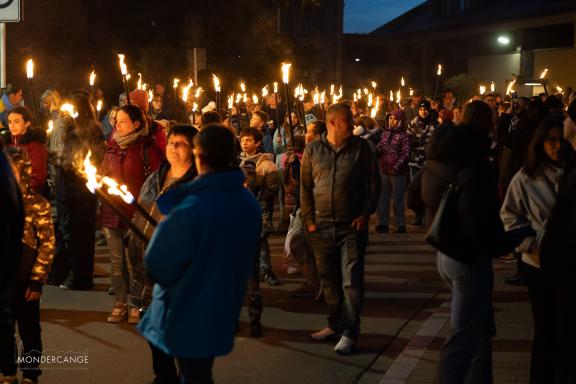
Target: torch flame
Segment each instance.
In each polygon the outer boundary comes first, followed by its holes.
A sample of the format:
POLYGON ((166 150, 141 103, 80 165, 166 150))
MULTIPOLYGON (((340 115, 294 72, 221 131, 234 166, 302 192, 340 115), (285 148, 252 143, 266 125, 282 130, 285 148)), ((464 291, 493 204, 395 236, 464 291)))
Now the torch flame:
POLYGON ((440 64, 438 64, 437 75, 438 76, 442 75, 442 65, 440 64))
POLYGON ((133 195, 129 192, 126 185, 119 185, 117 181, 109 177, 105 176, 101 178, 101 185, 104 186, 104 185, 108 187, 107 194, 120 196, 127 204, 132 204, 135 200, 133 195))
POLYGON ((189 81, 188 83, 182 90, 182 99, 184 103, 186 103, 188 99, 189 95, 189 92, 193 85, 193 83, 191 79, 189 77, 189 81))
POLYGON ((367 106, 370 107, 373 105, 373 95, 371 92, 368 96, 368 99, 367 106))
POLYGON ((195 102, 193 102, 193 104, 192 111, 195 112, 198 110, 198 104, 195 102))
POLYGON ((405 86, 405 82, 404 77, 401 77, 401 86, 404 87, 405 86))
POLYGON ((331 96, 334 95, 334 84, 331 84, 330 89, 330 94, 331 96))
POLYGON ((409 91, 409 95, 412 97, 414 93, 414 92, 412 88, 410 88, 409 91))
POLYGON ((99 189, 101 186, 97 179, 97 171, 96 167, 92 164, 90 160, 91 156, 91 151, 88 152, 83 162, 84 167, 83 172, 87 180, 86 185, 88 189, 89 189, 91 193, 95 193, 96 189, 99 189))
POLYGON ((242 94, 238 93, 236 96, 236 100, 235 101, 237 105, 241 100, 242 102, 242 94))
POLYGON ((278 93, 278 83, 276 82, 274 82, 273 86, 274 90, 274 93, 278 93))
POLYGON ((368 95, 369 91, 367 88, 363 88, 365 89, 363 90, 365 95, 368 95))
POLYGON ((228 109, 232 109, 234 102, 234 94, 230 94, 227 99, 228 109))
POLYGON ((103 102, 100 98, 97 102, 97 104, 96 108, 97 112, 100 112, 102 109, 103 102))
POLYGON ((486 87, 484 85, 480 85, 479 89, 480 95, 484 95, 486 91, 486 87))
POLYGON ((392 90, 391 89, 389 94, 390 96, 390 102, 394 102, 394 95, 392 90))
POLYGON ((125 55, 123 54, 118 54, 119 61, 119 65, 121 70, 121 73, 124 77, 125 76, 128 74, 127 67, 124 61, 125 59, 125 55))
POLYGON ((376 99, 376 103, 374 107, 375 108, 372 108, 370 115, 372 119, 376 118, 377 113, 380 107, 380 97, 377 97, 376 99))
POLYGON ((374 81, 371 81, 371 85, 374 90, 376 89, 377 85, 378 84, 374 81))
POLYGON ((142 77, 141 73, 138 73, 137 89, 143 89, 142 84, 142 77))
POLYGON ((289 78, 290 68, 292 64, 290 63, 282 63, 282 80, 284 84, 288 84, 289 82, 289 78))
POLYGON ((253 94, 252 99, 253 104, 258 104, 259 100, 257 95, 255 94, 253 94))
POLYGON ((220 92, 221 90, 220 86, 220 82, 218 78, 214 73, 213 75, 213 81, 214 87, 216 92, 220 92))
POLYGON ((548 70, 546 67, 543 72, 540 75, 540 79, 544 79, 548 71, 548 70))
POLYGON ((244 83, 242 82, 241 81, 240 86, 242 93, 245 93, 246 91, 246 87, 244 83))
POLYGON ((174 77, 173 84, 173 88, 176 89, 178 87, 180 80, 181 79, 175 78, 174 77))
POLYGON ((32 59, 29 59, 26 64, 27 76, 28 79, 32 79, 34 75, 34 64, 32 59))
POLYGON ((201 93, 203 92, 203 91, 202 87, 198 87, 195 94, 195 98, 199 98, 201 93))
POLYGON ((399 105, 400 105, 402 99, 401 96, 401 90, 398 90, 396 94, 396 100, 399 105))
POLYGON ((148 99, 149 103, 151 103, 153 99, 153 92, 154 91, 150 90, 148 92, 148 99))
POLYGON ((74 119, 78 117, 78 113, 75 110, 73 105, 68 103, 64 103, 61 107, 60 110, 68 113, 74 119))
POLYGON ((513 81, 509 83, 507 88, 506 95, 509 95, 511 92, 514 85, 516 81, 516 79, 513 80, 513 81))
POLYGON ((94 70, 92 70, 92 71, 89 78, 89 84, 92 88, 94 86, 95 82, 96 75, 94 70))
POLYGON ((53 120, 49 120, 48 123, 48 128, 46 132, 48 135, 52 132, 54 128, 54 124, 53 120))
POLYGON ((557 84, 556 89, 558 92, 559 93, 563 93, 563 89, 558 85, 557 84))
POLYGON ((319 104, 320 100, 320 94, 318 93, 318 89, 316 89, 314 94, 313 97, 313 101, 315 105, 319 104))
POLYGON ((268 86, 267 84, 266 86, 262 88, 261 93, 262 91, 262 96, 263 98, 267 96, 268 96, 269 93, 268 86))
POLYGON ((491 83, 491 84, 490 88, 492 93, 495 92, 495 85, 493 80, 491 83))

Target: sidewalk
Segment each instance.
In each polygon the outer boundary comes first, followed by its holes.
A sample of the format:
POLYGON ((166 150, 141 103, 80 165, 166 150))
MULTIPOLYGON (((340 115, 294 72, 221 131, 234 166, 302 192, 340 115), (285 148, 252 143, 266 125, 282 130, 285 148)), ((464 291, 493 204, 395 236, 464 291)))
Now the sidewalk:
MULTIPOLYGON (((507 264, 495 261, 494 266, 495 274, 494 305, 497 333, 493 340, 493 371, 495 384, 517 384, 529 382, 530 359, 533 330, 531 308, 526 289, 521 287, 514 287, 504 283, 504 279, 515 271, 515 263, 507 264)), ((432 382, 440 350, 449 332, 449 314, 450 308, 449 295, 446 300, 423 325, 381 380, 380 384, 428 384, 432 382)))
MULTIPOLYGON (((372 235, 366 258, 366 297, 362 320, 362 334, 358 344, 358 353, 352 356, 339 356, 333 350, 333 343, 313 343, 307 334, 325 326, 325 306, 308 299, 291 298, 290 292, 300 284, 303 278, 277 273, 284 284, 278 287, 262 286, 264 309, 263 317, 264 337, 256 340, 248 336, 246 307, 244 309, 234 351, 228 356, 216 360, 214 372, 216 383, 347 383, 432 383, 435 362, 448 328, 446 308, 442 306, 449 297, 448 291, 436 272, 434 252, 424 241, 421 233, 372 235), (404 378, 390 376, 399 372, 398 367, 413 352, 415 343, 420 345, 420 356, 412 357, 411 369, 404 368, 404 378), (440 329, 423 344, 422 332, 435 329, 430 323, 440 329)), ((41 303, 44 351, 87 353, 89 359, 88 364, 66 367, 45 365, 41 383, 149 383, 153 379, 150 354, 146 343, 129 324, 108 324, 105 319, 115 299, 105 292, 109 286, 109 278, 98 278, 95 291, 85 292, 64 291, 52 286, 47 286, 41 303)), ((496 383, 527 383, 531 331, 529 306, 525 290, 504 285, 503 278, 513 272, 513 264, 497 264, 495 307, 499 333, 494 341, 496 383)), ((278 272, 284 237, 272 237, 271 244, 274 268, 278 272)), ((98 247, 95 261, 106 270, 110 268, 106 247, 98 247)))

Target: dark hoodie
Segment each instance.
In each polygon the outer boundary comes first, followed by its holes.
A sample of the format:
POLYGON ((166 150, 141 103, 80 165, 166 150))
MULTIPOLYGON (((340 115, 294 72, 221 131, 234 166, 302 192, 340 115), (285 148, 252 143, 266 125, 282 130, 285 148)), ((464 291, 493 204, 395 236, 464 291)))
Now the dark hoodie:
POLYGON ((466 255, 471 259, 478 257, 495 257, 505 254, 511 250, 500 219, 496 172, 488 160, 491 140, 486 134, 472 126, 459 126, 455 128, 443 125, 437 129, 432 137, 426 154, 428 158, 422 174, 421 197, 426 207, 426 223, 430 225, 436 213, 443 194, 451 183, 461 186, 459 202, 459 233, 453 236, 463 244, 467 244, 466 255))

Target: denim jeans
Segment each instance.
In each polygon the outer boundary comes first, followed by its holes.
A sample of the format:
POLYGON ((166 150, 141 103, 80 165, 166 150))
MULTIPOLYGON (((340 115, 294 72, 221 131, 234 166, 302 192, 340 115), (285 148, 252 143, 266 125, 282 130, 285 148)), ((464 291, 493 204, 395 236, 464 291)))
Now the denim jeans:
POLYGON ((321 283, 329 314, 328 319, 329 327, 335 331, 352 338, 357 339, 360 329, 360 317, 364 295, 364 263, 365 253, 368 242, 368 231, 356 231, 347 224, 318 223, 317 231, 309 233, 321 283))
POLYGON ((438 365, 438 378, 440 384, 454 384, 469 383, 488 384, 492 383, 492 360, 491 339, 495 334, 496 329, 493 314, 492 302, 493 280, 492 258, 488 257, 476 260, 474 264, 468 265, 454 260, 438 251, 437 258, 437 266, 440 276, 449 286, 452 292, 451 325, 451 333, 442 349, 438 365))
POLYGON ((116 299, 127 302, 129 278, 127 259, 124 244, 126 234, 125 230, 107 228, 103 228, 103 232, 106 238, 109 250, 111 265, 111 280, 114 293, 116 299))
POLYGON ((390 200, 392 199, 393 208, 397 226, 405 226, 405 204, 404 204, 406 184, 406 174, 394 175, 381 174, 382 186, 377 212, 378 218, 378 224, 387 226, 389 225, 390 207, 390 200))

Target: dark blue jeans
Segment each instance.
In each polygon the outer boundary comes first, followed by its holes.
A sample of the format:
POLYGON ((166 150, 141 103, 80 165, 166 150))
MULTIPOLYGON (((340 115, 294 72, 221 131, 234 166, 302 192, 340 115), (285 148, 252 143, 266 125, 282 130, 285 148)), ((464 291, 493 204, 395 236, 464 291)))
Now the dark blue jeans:
POLYGON ((310 234, 313 250, 329 313, 328 319, 329 327, 335 331, 352 338, 357 339, 360 329, 360 317, 364 295, 364 266, 365 252, 368 242, 368 231, 357 231, 346 224, 319 223, 316 231, 310 234))
POLYGON ((378 219, 378 224, 387 226, 389 225, 390 207, 391 200, 392 203, 397 226, 405 226, 405 204, 404 204, 406 184, 406 174, 394 175, 387 175, 381 173, 382 187, 377 213, 378 219))
POLYGON ((440 275, 449 286, 452 291, 451 326, 451 333, 442 349, 438 365, 438 378, 440 384, 456 384, 469 383, 488 384, 492 383, 492 356, 491 339, 495 334, 496 329, 494 320, 492 303, 493 279, 492 259, 488 256, 478 260, 472 265, 463 264, 439 252, 437 256, 437 267, 440 275))

